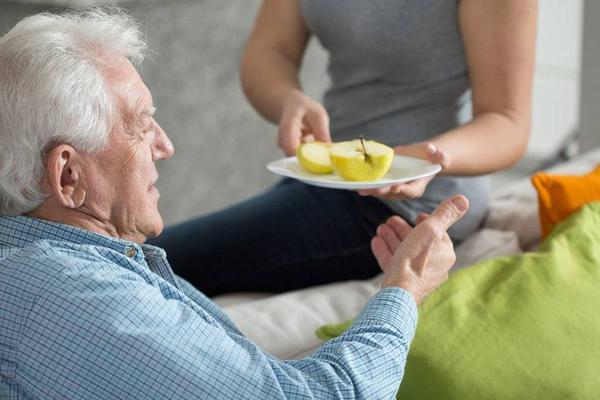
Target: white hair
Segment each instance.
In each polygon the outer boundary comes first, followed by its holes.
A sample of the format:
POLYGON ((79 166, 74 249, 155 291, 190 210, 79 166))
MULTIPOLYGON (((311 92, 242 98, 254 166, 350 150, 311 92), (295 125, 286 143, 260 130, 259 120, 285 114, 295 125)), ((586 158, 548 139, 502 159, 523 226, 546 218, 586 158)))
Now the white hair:
POLYGON ((137 65, 143 60, 147 47, 137 23, 120 8, 107 9, 96 8, 62 14, 43 13, 24 19, 0 39, 0 215, 21 215, 34 209, 43 203, 47 195, 41 189, 41 180, 44 174, 44 160, 46 151, 54 145, 68 144, 80 151, 92 153, 101 150, 107 143, 116 110, 116 106, 102 71, 107 64, 107 53, 125 57, 137 65))

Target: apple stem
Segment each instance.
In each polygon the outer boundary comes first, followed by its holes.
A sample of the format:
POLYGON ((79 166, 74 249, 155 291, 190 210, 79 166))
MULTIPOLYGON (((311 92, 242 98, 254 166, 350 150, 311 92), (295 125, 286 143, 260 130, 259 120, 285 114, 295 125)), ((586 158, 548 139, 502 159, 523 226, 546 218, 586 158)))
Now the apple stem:
POLYGON ((365 157, 365 161, 369 163, 372 163, 371 158, 368 154, 364 143, 364 136, 362 135, 360 135, 360 141, 363 148, 364 155, 365 157))

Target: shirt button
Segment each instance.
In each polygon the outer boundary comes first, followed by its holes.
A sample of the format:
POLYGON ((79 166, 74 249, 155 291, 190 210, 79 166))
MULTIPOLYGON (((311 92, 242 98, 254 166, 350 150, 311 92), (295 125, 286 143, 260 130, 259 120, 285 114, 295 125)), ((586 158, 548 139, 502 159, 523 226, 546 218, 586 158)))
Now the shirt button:
POLYGON ((126 256, 132 258, 136 256, 137 252, 137 250, 133 247, 128 247, 127 249, 126 247, 125 254, 126 256))

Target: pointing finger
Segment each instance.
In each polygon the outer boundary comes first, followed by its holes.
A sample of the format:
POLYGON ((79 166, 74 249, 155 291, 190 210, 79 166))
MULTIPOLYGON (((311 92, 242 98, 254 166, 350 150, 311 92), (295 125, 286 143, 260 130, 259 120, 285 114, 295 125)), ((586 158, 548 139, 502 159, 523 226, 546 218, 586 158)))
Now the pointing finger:
POLYGON ((467 198, 462 195, 457 195, 443 201, 431 214, 428 219, 433 223, 437 224, 440 228, 446 231, 456 222, 465 215, 469 205, 467 198))

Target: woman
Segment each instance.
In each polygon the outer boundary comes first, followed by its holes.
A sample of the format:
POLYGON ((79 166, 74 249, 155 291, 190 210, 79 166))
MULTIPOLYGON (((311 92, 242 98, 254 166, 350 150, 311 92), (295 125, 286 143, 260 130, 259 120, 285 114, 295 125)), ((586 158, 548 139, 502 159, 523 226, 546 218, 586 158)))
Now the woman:
POLYGON ((278 144, 288 156, 293 154, 301 142, 308 140, 337 141, 357 138, 361 134, 395 147, 395 153, 428 159, 443 166, 443 176, 362 192, 321 189, 288 179, 259 196, 234 207, 166 230, 154 243, 165 248, 175 271, 209 295, 241 290, 282 291, 339 280, 366 278, 380 271, 368 245, 378 225, 396 213, 413 226, 419 215, 430 211, 450 194, 465 193, 472 203, 470 213, 450 231, 453 240, 461 240, 477 229, 486 212, 487 180, 483 175, 512 166, 523 155, 530 131, 532 78, 534 65, 537 0, 264 0, 242 61, 241 76, 246 95, 259 113, 279 126, 278 144), (311 34, 317 37, 328 52, 331 83, 322 105, 302 92, 298 76, 301 61, 311 34))

